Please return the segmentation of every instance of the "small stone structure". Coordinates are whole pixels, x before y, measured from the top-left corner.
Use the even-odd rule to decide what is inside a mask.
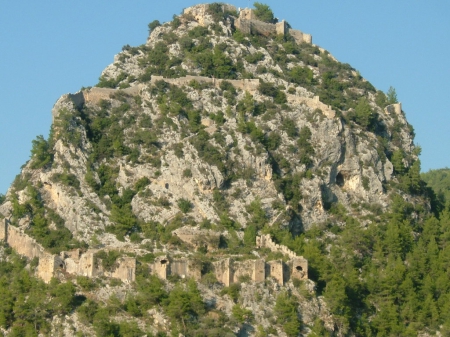
[[[162,279],[166,279],[170,275],[177,275],[183,278],[190,277],[194,278],[196,280],[201,280],[201,266],[197,264],[193,261],[186,259],[170,259],[166,256],[160,256],[155,259],[154,263],[150,265],[151,274],[152,273],[156,275]]]
[[[116,268],[110,273],[103,271],[101,267],[96,266],[94,255],[97,250],[89,250],[83,253],[79,248],[68,252],[62,252],[58,255],[49,253],[34,239],[29,236],[21,229],[10,225],[7,219],[3,219],[0,223],[0,240],[4,241],[19,254],[29,259],[38,258],[39,262],[36,275],[48,283],[58,272],[64,272],[73,275],[80,275],[90,277],[101,276],[103,275],[120,279],[124,282],[130,282],[135,281],[136,259],[131,257],[120,257],[116,262]]]
[[[183,241],[193,246],[197,249],[204,247],[209,251],[212,251],[218,249],[220,241],[220,233],[211,230],[201,229],[197,227],[185,226],[172,231],[172,234],[178,237]]]
[[[239,261],[235,261],[231,258],[225,258],[227,259],[220,260],[213,263],[214,268],[214,272],[218,281],[222,283],[226,286],[228,286],[233,283],[237,283],[243,277],[248,277],[254,282],[261,282],[265,280],[266,276],[265,268],[266,269],[265,261],[262,259]]]
[[[402,107],[401,103],[393,103],[395,104],[391,104],[385,107],[385,113],[388,114],[392,114],[394,113],[398,115],[401,115],[402,111]]]

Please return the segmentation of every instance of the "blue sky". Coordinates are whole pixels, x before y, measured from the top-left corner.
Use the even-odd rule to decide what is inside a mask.
[[[171,20],[173,14],[180,14],[183,9],[199,2],[186,0],[158,1],[149,0],[107,1],[102,0],[50,1],[17,0],[0,2],[0,72],[0,193],[5,193],[20,168],[29,158],[32,140],[40,133],[47,138],[51,122],[51,107],[62,94],[77,91],[82,87],[95,85],[102,70],[109,64],[125,44],[135,46],[145,43],[148,34],[147,24],[155,19],[165,22]],[[293,28],[312,34],[314,43],[330,51],[338,60],[354,67],[377,88],[386,92],[391,85],[395,88],[408,120],[415,127],[416,141],[422,148],[422,171],[450,166],[450,134],[447,129],[450,125],[449,103],[450,85],[450,1],[394,1],[381,0],[375,1],[267,0],[262,2],[268,4],[278,18],[287,20]],[[254,1],[229,1],[237,7],[249,7]]]

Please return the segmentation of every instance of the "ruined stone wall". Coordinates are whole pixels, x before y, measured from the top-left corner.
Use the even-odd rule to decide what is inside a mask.
[[[228,81],[237,89],[248,91],[252,93],[256,92],[260,83],[259,79],[253,79],[231,80],[217,79],[200,76],[196,76],[188,75],[184,77],[174,78],[165,78],[162,76],[157,76],[153,75],[150,83],[153,85],[158,81],[162,80],[170,84],[178,86],[189,85],[190,82],[194,80],[200,83],[207,83],[219,88],[221,83],[224,81]]]
[[[166,279],[169,274],[169,266],[170,262],[167,256],[161,256],[156,258],[154,263],[151,266],[151,272],[155,275],[156,275],[162,279]]]
[[[220,240],[220,233],[210,230],[202,229],[190,226],[186,226],[173,231],[173,234],[180,238],[183,241],[187,243],[192,245],[197,248],[202,247],[206,247],[210,251],[218,249],[219,244]]]
[[[6,241],[7,233],[6,231],[7,227],[7,221],[9,221],[5,218],[0,221],[0,240],[5,241]]]
[[[137,85],[135,86],[123,89],[117,89],[105,88],[93,87],[87,90],[82,91],[83,96],[85,102],[90,102],[96,104],[98,104],[101,100],[110,98],[110,95],[115,93],[119,90],[129,95],[138,95],[143,86],[141,85]]]
[[[305,43],[312,44],[312,35],[304,33],[299,30],[289,29],[288,31],[290,35],[294,38],[297,44]]]
[[[385,111],[387,114],[391,114],[396,113],[394,114],[400,115],[402,112],[402,107],[401,103],[396,103],[389,105],[385,107]]]
[[[308,278],[308,261],[302,257],[296,257],[291,260],[288,265],[290,270],[290,278],[303,280]]]
[[[112,277],[117,278],[124,282],[129,283],[135,281],[136,261],[136,259],[132,257],[122,257],[117,260],[117,262],[118,266],[116,268],[111,274]]]
[[[240,10],[239,17],[240,18],[247,20],[255,20],[257,19],[253,9],[245,8]]]
[[[235,27],[242,31],[245,34],[258,34],[266,36],[269,36],[273,34],[277,34],[278,30],[283,31],[283,36],[285,32],[283,26],[278,26],[275,24],[268,23],[257,20],[250,20],[241,18],[235,19]]]
[[[232,268],[231,270],[232,259],[228,258],[219,261],[213,262],[214,272],[216,277],[218,281],[222,283],[226,286],[229,286],[233,281]]]
[[[256,241],[256,246],[260,248],[269,248],[271,251],[276,252],[280,252],[288,256],[292,259],[292,258],[296,258],[297,256],[293,251],[289,249],[285,246],[277,244],[272,240],[270,234],[264,234],[266,235],[257,236]]]
[[[54,275],[55,271],[60,270],[73,275],[80,275],[90,277],[94,277],[103,274],[101,270],[95,267],[94,258],[95,250],[89,250],[86,252],[81,252],[79,248],[68,252],[63,252],[59,255],[51,254],[45,251],[45,249],[32,238],[26,234],[19,228],[9,225],[4,218],[0,223],[0,240],[6,241],[10,247],[14,249],[18,254],[30,259],[39,258],[39,262],[36,275],[48,283]],[[112,277],[118,278],[125,282],[130,282],[135,281],[136,259],[131,257],[124,257],[117,259],[118,266],[111,274]]]
[[[240,278],[247,276],[254,282],[260,282],[264,281],[265,277],[265,262],[261,258],[257,260],[235,261],[231,264],[232,274],[232,283],[238,283]]]
[[[273,260],[275,261],[271,261],[267,262],[265,270],[266,277],[271,277],[275,279],[278,284],[283,285],[284,283],[284,264],[282,260]]]
[[[197,281],[201,279],[201,265],[197,265],[193,261],[186,259],[179,259],[171,261],[170,266],[170,274],[173,275],[177,275],[183,278],[184,278],[188,277],[193,278]]]
[[[43,253],[39,259],[39,262],[37,270],[37,276],[43,280],[44,282],[49,283],[54,275],[56,270],[64,270],[65,265],[63,260],[58,256],[47,253]]]
[[[319,100],[319,96],[314,96],[314,98],[304,97],[300,97],[295,95],[287,94],[287,99],[289,103],[296,104],[304,104],[314,109],[320,109],[322,112],[326,117],[331,119],[335,117],[336,113],[331,107],[331,106],[325,104]]]
[[[94,257],[94,251],[88,251],[83,253],[80,249],[76,249],[69,252],[62,252],[61,255],[65,263],[65,268],[68,273],[76,275],[80,275],[90,277],[94,277],[98,275],[99,271],[95,268]]]
[[[26,234],[22,232],[20,228],[8,225],[6,228],[6,237],[8,245],[12,248],[19,254],[30,259],[32,259],[36,257],[40,258],[40,256],[44,254],[44,248],[40,245],[32,238]]]

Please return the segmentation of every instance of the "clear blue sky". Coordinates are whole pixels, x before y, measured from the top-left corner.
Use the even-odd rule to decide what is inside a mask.
[[[101,72],[125,44],[136,46],[145,43],[147,36],[147,24],[155,19],[163,22],[171,20],[173,14],[180,14],[182,9],[198,2],[185,0],[160,1],[148,0],[106,1],[102,0],[54,1],[17,0],[0,2],[0,80],[0,193],[4,193],[29,157],[32,141],[39,133],[47,137],[51,121],[51,107],[62,94],[77,91],[83,86],[95,86]],[[393,1],[381,0],[375,1],[267,0],[262,2],[268,4],[279,19],[286,19],[293,28],[312,34],[314,43],[328,50],[340,61],[352,65],[377,88],[386,92],[390,85],[395,87],[408,120],[416,130],[416,143],[422,146],[422,171],[450,166],[450,142],[448,105],[450,92],[450,2],[439,0]],[[238,7],[248,7],[254,1],[237,0],[229,2]]]

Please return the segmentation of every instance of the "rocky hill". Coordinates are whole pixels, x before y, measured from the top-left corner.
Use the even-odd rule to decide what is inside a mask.
[[[15,335],[27,330],[46,334],[116,336],[170,335],[207,336],[387,335],[441,330],[447,301],[439,299],[449,290],[445,287],[430,298],[425,285],[407,273],[426,274],[411,267],[411,257],[428,221],[433,221],[431,194],[420,179],[419,149],[413,145],[414,133],[392,91],[387,94],[377,90],[349,65],[338,62],[329,52],[313,44],[311,35],[292,29],[286,21],[277,22],[268,7],[255,2],[256,10],[237,10],[233,5],[215,4],[193,6],[163,25],[156,20],[149,24],[150,32],[147,42],[139,47],[125,46],[101,75],[97,86],[61,96],[52,109],[53,122],[48,140],[41,136],[34,139],[31,157],[17,177],[0,208],[2,220],[0,239],[4,241],[2,268],[18,279],[25,276],[13,273],[15,262],[49,285],[36,280],[17,294],[6,282],[0,289],[12,297],[0,310],[0,324],[5,335]],[[49,293],[37,325],[37,314],[21,317],[13,310],[17,303],[33,306],[24,294],[39,290]],[[422,316],[407,312],[409,301],[420,302],[421,296],[431,301]],[[397,294],[416,294],[414,299],[396,299]]]

